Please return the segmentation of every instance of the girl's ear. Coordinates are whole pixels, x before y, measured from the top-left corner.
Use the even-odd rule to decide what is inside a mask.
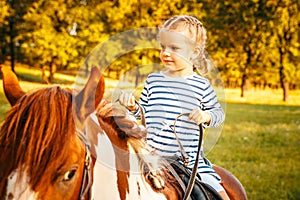
[[[201,50],[199,46],[196,46],[194,49],[193,53],[192,54],[192,59],[196,59],[198,56],[199,58],[199,56],[201,52]]]

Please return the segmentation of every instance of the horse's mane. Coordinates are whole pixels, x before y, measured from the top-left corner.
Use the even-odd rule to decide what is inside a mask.
[[[29,94],[25,94],[11,109],[6,116],[0,131],[0,180],[4,180],[13,170],[18,169],[24,173],[25,169],[31,178],[30,183],[34,190],[42,176],[47,176],[47,168],[57,172],[61,166],[57,165],[66,159],[66,151],[63,147],[74,139],[75,126],[72,114],[72,96],[70,92],[59,87],[51,87],[38,90]],[[57,177],[51,177],[53,181]],[[52,167],[56,167],[55,171]]]
[[[149,147],[145,141],[145,139],[147,132],[146,128],[138,123],[127,115],[125,111],[119,108],[108,102],[103,102],[97,107],[96,113],[100,126],[104,122],[108,122],[118,135],[121,140],[126,140],[127,143],[137,156],[139,160],[140,166],[140,171],[145,175],[145,180],[151,184],[154,189],[158,190],[163,188],[165,183],[171,183],[171,185],[177,189],[179,194],[182,190],[182,182],[179,187],[178,182],[179,177],[175,177],[173,176],[175,172],[166,161],[161,157],[155,154],[153,150],[149,148]]]

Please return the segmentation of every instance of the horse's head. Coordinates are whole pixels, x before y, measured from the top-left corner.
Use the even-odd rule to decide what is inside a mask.
[[[0,130],[0,199],[78,199],[82,183],[82,173],[84,170],[86,152],[84,143],[80,140],[77,134],[77,129],[84,127],[85,120],[96,108],[103,96],[104,84],[103,79],[99,71],[95,68],[92,69],[91,75],[84,89],[74,97],[70,89],[63,89],[58,86],[40,89],[36,91],[26,94],[21,88],[15,75],[8,69],[2,67],[3,83],[5,93],[12,107],[6,116]]]

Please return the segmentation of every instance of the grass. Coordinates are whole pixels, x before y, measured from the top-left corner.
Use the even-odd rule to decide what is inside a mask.
[[[240,97],[240,90],[238,89],[225,89],[225,98],[227,102],[239,103],[258,104],[279,105],[300,105],[300,99],[299,101],[300,94],[300,90],[290,91],[289,90],[288,100],[289,101],[285,102],[281,99],[283,99],[282,90],[270,90],[272,89],[260,90],[252,89],[245,91],[245,97],[243,98]]]
[[[29,68],[28,66],[27,66],[16,64],[15,69],[15,71],[18,76],[21,85],[23,90],[27,92],[30,91],[43,87],[46,87],[57,84],[67,87],[71,86],[71,84],[73,84],[75,77],[67,74],[63,74],[59,73],[55,74],[54,79],[54,83],[52,84],[47,84],[43,81],[42,77],[42,73],[40,69]],[[1,84],[0,91],[0,119],[2,119],[7,111],[9,110],[10,106],[4,95],[2,84],[2,78],[0,75],[0,86]]]
[[[299,175],[300,157],[299,151],[300,139],[300,106],[266,105],[244,104],[229,103],[227,105],[226,119],[222,134],[214,148],[207,156],[212,162],[223,166],[237,176],[244,186],[247,192],[249,199],[254,199],[269,200],[273,199],[277,200],[282,199],[299,199],[300,193],[299,185],[300,185]]]
[[[222,133],[213,149],[208,153],[207,157],[214,163],[224,167],[235,175],[245,187],[249,200],[290,200],[299,199],[300,193],[300,176],[299,172],[300,162],[300,155],[299,151],[300,141],[300,100],[300,91],[290,91],[290,101],[286,103],[281,101],[281,91],[268,90],[264,91],[248,90],[245,98],[239,98],[240,90],[225,89],[226,101],[226,120],[223,128]],[[22,79],[21,84],[25,91],[29,91],[41,87],[50,86],[42,83],[38,77],[40,72],[35,70],[19,67],[15,69]],[[74,76],[58,73],[55,77],[56,84],[60,83],[67,87],[73,83]],[[10,107],[3,93],[2,87],[0,87],[0,119],[3,119],[4,115]],[[118,82],[109,81],[106,85],[112,89]]]

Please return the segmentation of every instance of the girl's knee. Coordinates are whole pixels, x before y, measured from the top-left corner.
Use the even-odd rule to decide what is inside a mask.
[[[230,200],[230,199],[226,192],[224,191],[220,191],[218,192],[223,199],[224,200]]]

